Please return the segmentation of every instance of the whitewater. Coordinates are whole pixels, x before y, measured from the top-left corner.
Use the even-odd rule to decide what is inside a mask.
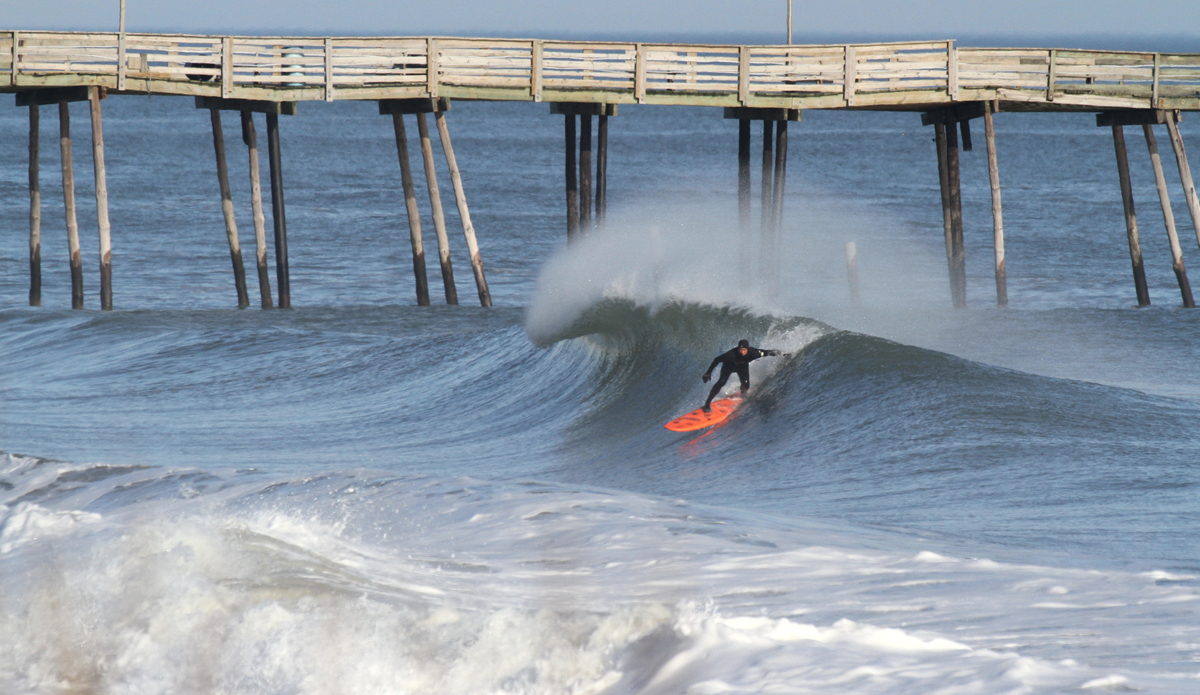
[[[952,695],[1200,691],[1200,436],[1200,359],[1193,313],[1174,307],[1168,251],[1144,240],[1155,307],[1134,310],[1110,143],[1069,116],[997,122],[1005,173],[1024,183],[1008,208],[1011,309],[988,308],[990,250],[981,224],[968,232],[971,310],[949,310],[935,173],[928,134],[887,114],[812,114],[794,137],[785,249],[773,258],[739,235],[735,212],[736,136],[704,109],[630,109],[613,121],[609,226],[566,249],[556,179],[562,123],[519,105],[455,104],[456,142],[497,308],[410,306],[403,214],[386,127],[363,105],[335,104],[286,126],[294,311],[234,311],[215,182],[170,167],[172,160],[210,161],[206,118],[180,129],[190,103],[110,99],[105,113],[114,224],[117,312],[70,311],[66,269],[46,262],[45,308],[24,308],[23,207],[0,213],[0,693],[526,694],[798,693]],[[784,353],[752,364],[752,395],[725,427],[686,436],[666,431],[661,424],[703,402],[708,361],[741,338]],[[988,206],[981,160],[964,157],[967,218]],[[864,306],[848,303],[842,247],[859,242]],[[2,113],[3,150],[18,162],[24,114]],[[1064,140],[1080,150],[1084,167],[1029,155]],[[832,144],[852,153],[886,151],[874,166],[848,173]],[[22,202],[23,170],[0,175],[0,198]],[[328,238],[356,252],[328,257],[314,252]],[[180,191],[153,207],[132,204],[167,188]],[[762,280],[774,265],[784,278],[780,294]],[[1093,234],[1080,256],[1063,243]]]

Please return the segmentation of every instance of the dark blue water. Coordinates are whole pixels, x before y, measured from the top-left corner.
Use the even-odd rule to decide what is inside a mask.
[[[301,115],[282,119],[293,310],[236,309],[206,114],[184,99],[110,96],[104,103],[116,311],[100,313],[86,110],[72,106],[87,311],[71,311],[54,113],[42,112],[43,308],[28,308],[25,109],[0,111],[0,451],[0,572],[3,576],[0,677],[6,691],[179,692],[181,682],[205,692],[719,692],[810,684],[818,692],[1052,692],[1071,687],[1187,692],[1196,681],[1195,577],[1200,568],[1200,445],[1193,426],[1200,414],[1199,316],[1180,304],[1142,135],[1127,131],[1152,307],[1136,309],[1111,137],[1089,114],[1001,114],[996,117],[1006,230],[1009,308],[993,307],[991,221],[983,137],[963,158],[969,310],[950,310],[932,133],[912,114],[808,112],[791,129],[784,248],[773,256],[736,233],[736,125],[715,109],[624,106],[610,124],[608,227],[566,251],[560,120],[543,105],[455,103],[448,118],[496,308],[479,309],[445,170],[441,180],[462,307],[444,307],[423,177],[417,175],[434,307],[416,307],[392,125],[370,104],[301,104]],[[707,362],[742,337],[785,354],[754,363],[752,396],[727,426],[692,437],[666,432],[661,423],[702,403]],[[245,152],[229,113],[225,135],[252,300],[256,298]],[[1170,154],[1163,151],[1186,259],[1198,249]],[[850,305],[843,252],[848,240],[857,244],[863,304]],[[783,279],[777,296],[764,281],[774,267]],[[1189,144],[1200,134],[1187,119],[1180,128]],[[739,243],[753,261],[743,273]]]

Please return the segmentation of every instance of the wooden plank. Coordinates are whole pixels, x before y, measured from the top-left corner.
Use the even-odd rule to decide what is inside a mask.
[[[543,45],[541,41],[535,40],[531,42],[531,60],[530,95],[534,102],[541,102],[542,98],[543,62]]]
[[[436,39],[430,38],[427,44],[427,58],[426,62],[427,84],[426,90],[430,98],[437,98],[438,94],[438,48]]]
[[[745,105],[749,99],[750,81],[749,69],[750,61],[750,51],[748,47],[741,47],[739,54],[738,93],[740,103]]]
[[[847,106],[851,106],[855,105],[856,75],[857,62],[856,55],[856,49],[849,45],[844,47],[844,68],[843,75],[844,99]]]
[[[646,53],[644,45],[639,43],[636,48],[635,87],[634,85],[635,97],[638,103],[644,103],[646,98]]]
[[[324,62],[325,92],[325,101],[330,102],[334,100],[333,52],[334,52],[332,39],[325,39]]]
[[[1158,53],[1154,53],[1153,76],[1153,84],[1151,102],[1153,106],[1157,106],[1159,99],[1159,84],[1160,62],[1160,57]]]
[[[233,73],[233,62],[232,39],[227,38],[223,41],[221,57],[221,73],[220,77],[222,98],[230,98],[232,94],[234,78]]]
[[[118,91],[124,91],[126,87],[126,73],[127,69],[126,60],[126,37],[123,32],[119,37],[118,42]]]

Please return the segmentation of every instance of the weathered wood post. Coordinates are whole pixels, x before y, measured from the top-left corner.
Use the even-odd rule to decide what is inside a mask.
[[[751,147],[751,120],[747,118],[739,118],[738,161],[738,200],[739,222],[739,264],[743,285],[747,282],[751,273],[751,258],[750,254],[751,236],[751,178],[750,169]]]
[[[426,266],[424,257],[422,229],[412,173],[403,114],[392,113],[393,123],[401,172],[403,190],[410,231],[410,240],[412,252],[414,275],[416,286],[417,302],[419,306],[430,306]]]
[[[1135,290],[1139,306],[1148,306],[1151,302],[1148,290],[1139,238],[1136,215],[1126,148],[1122,125],[1112,124],[1112,130],[1125,218],[1128,242],[1135,285]]]
[[[1172,265],[1179,285],[1184,307],[1193,308],[1195,305],[1184,265],[1181,249],[1176,231],[1173,214],[1170,204],[1168,191],[1154,135],[1151,124],[1142,124],[1143,130],[1150,155],[1160,202],[1163,213],[1173,261]]]
[[[763,116],[761,180],[760,193],[760,230],[764,240],[770,232],[772,223],[773,200],[772,196],[773,190],[772,172],[773,168],[773,140],[774,120]]]
[[[403,116],[413,114],[439,113],[450,109],[449,98],[430,98],[391,99],[379,101],[379,114],[392,116],[396,140],[409,225],[418,305],[427,307],[430,303],[424,254],[421,222],[413,180]],[[449,162],[453,155],[452,148],[448,146],[448,130],[443,138],[443,146]],[[431,143],[429,160],[423,159],[427,167],[427,183],[429,172],[433,170]],[[431,199],[438,194],[435,175],[430,190]],[[428,135],[427,124],[425,130],[426,138],[421,142],[423,155]],[[457,166],[452,164],[452,181]],[[469,213],[462,221],[469,225]],[[439,119],[438,126],[440,130],[444,126]],[[445,233],[443,217],[441,232]],[[423,122],[418,118],[419,131]],[[443,271],[444,284],[448,275]],[[440,194],[437,205],[440,211]],[[451,275],[450,288],[454,287]],[[456,187],[456,196],[460,193]],[[460,206],[460,215],[464,208]]]
[[[595,191],[595,222],[597,227],[603,226],[606,215],[606,207],[608,128],[609,110],[615,115],[616,105],[605,105],[605,111],[598,116],[597,135],[596,170]]]
[[[268,137],[269,162],[271,187],[276,266],[276,283],[278,295],[278,307],[282,309],[290,308],[290,288],[285,207],[279,132],[278,113],[268,112],[266,118]]]
[[[259,160],[256,131],[252,113],[248,110],[240,110],[243,141],[248,149],[252,213],[255,233],[256,255],[256,264],[261,308],[268,309],[273,307],[273,300],[270,286],[265,229],[265,220],[262,204]]]
[[[29,255],[30,276],[29,305],[35,307],[41,306],[41,261],[40,238],[41,211],[39,166],[40,148],[40,106],[32,103],[29,107],[29,158],[28,171],[30,202],[30,222]]]
[[[1198,243],[1200,243],[1200,203],[1186,154],[1183,141],[1177,127],[1178,115],[1176,111],[1167,111],[1164,116],[1172,144],[1189,213],[1197,238]]]
[[[113,309],[110,226],[108,212],[105,161],[100,100],[105,96],[100,87],[89,87],[89,99],[91,120],[94,172],[99,234],[100,276],[100,289],[101,309],[107,311]]]
[[[566,158],[565,162],[567,219],[567,233],[569,242],[575,241],[579,234],[579,198],[577,182],[576,143],[576,118],[574,114],[566,113],[564,117],[565,128],[564,129]]]
[[[947,112],[946,134],[947,166],[950,200],[951,224],[951,235],[953,258],[953,289],[954,304],[956,308],[966,308],[965,256],[961,199],[959,149],[957,121],[952,113]]]
[[[72,309],[84,309],[83,274],[76,211],[71,145],[69,104],[61,101],[58,105],[60,128],[60,148],[62,164],[62,181],[72,283]]]
[[[467,246],[481,306],[490,307],[492,303],[479,251],[474,228],[472,224],[463,186],[461,174],[458,167],[445,118],[445,111],[437,110],[434,115],[449,170],[465,239]]]
[[[228,175],[222,123],[219,109],[213,108],[210,113],[219,187],[221,198],[221,205],[233,269],[239,308],[250,306],[245,278],[245,274]]]
[[[591,173],[592,163],[592,141],[591,113],[580,113],[579,154],[578,162],[579,172],[579,222],[581,232],[586,234],[591,229],[592,191],[592,177]]]
[[[773,191],[772,196],[773,202],[770,249],[771,247],[772,263],[770,269],[770,291],[773,296],[780,292],[781,274],[782,228],[782,219],[785,187],[788,140],[788,122],[785,118],[778,121],[776,128],[776,140]]]
[[[855,306],[861,305],[861,295],[858,271],[856,242],[847,242],[845,246],[847,265],[848,281],[851,304]]]
[[[940,191],[943,215],[944,241],[952,303],[955,298],[955,280],[954,249],[951,217],[950,187],[949,183],[946,126],[942,120],[938,120],[934,125]]]
[[[453,274],[449,245],[436,175],[435,165],[426,114],[422,112],[416,114],[428,192],[430,199],[437,242],[446,303],[450,305],[457,305],[458,301]]]
[[[1007,306],[1007,292],[1001,191],[993,123],[993,104],[989,100],[985,105],[984,117],[985,133],[992,207],[995,273],[997,306]],[[969,122],[964,120],[964,125]]]

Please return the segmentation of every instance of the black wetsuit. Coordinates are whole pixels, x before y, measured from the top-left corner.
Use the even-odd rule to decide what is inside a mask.
[[[727,381],[731,373],[737,372],[741,383],[741,391],[744,396],[750,385],[749,374],[749,362],[764,356],[776,356],[780,354],[778,350],[765,350],[748,346],[745,356],[739,353],[740,348],[735,348],[716,357],[710,365],[704,376],[706,381],[716,366],[720,363],[721,367],[720,376],[711,391],[705,404],[706,409]]]

